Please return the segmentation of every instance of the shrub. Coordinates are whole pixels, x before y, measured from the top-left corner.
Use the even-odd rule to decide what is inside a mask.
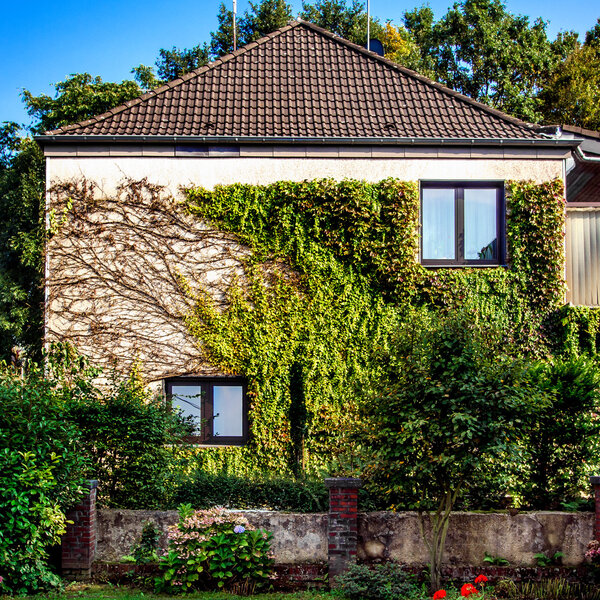
[[[407,598],[415,595],[419,589],[414,581],[414,577],[404,572],[398,563],[389,562],[370,568],[366,565],[352,564],[346,572],[336,577],[335,581],[337,586],[335,593],[351,600],[396,600],[400,598]]]
[[[580,500],[582,492],[587,492],[589,488],[587,478],[590,465],[597,465],[597,457],[600,450],[600,371],[595,361],[586,357],[537,363],[530,373],[532,386],[542,400],[537,405],[537,410],[529,416],[522,438],[522,459],[516,466],[514,475],[515,491],[520,497],[523,504],[531,508],[548,510],[560,508],[562,504]]]
[[[168,503],[172,488],[171,479],[179,442],[186,431],[186,426],[177,414],[167,410],[164,401],[145,389],[138,377],[134,373],[129,379],[115,383],[104,391],[94,388],[92,392],[73,399],[68,406],[69,417],[82,433],[81,449],[90,459],[92,466],[88,474],[101,482],[98,499],[100,505],[110,507],[140,509],[163,508]]]
[[[323,481],[314,481],[308,480],[296,481],[289,479],[256,478],[250,479],[220,473],[213,474],[198,470],[191,477],[182,479],[179,483],[173,499],[174,505],[188,503],[199,509],[204,509],[219,506],[242,509],[260,509],[283,510],[298,512],[322,512],[328,510],[328,491],[325,487]]]
[[[157,525],[147,520],[143,526],[140,538],[136,542],[132,549],[132,556],[136,564],[146,564],[152,562],[158,562],[158,554],[160,534],[161,532]]]
[[[26,376],[21,377],[9,368],[1,367],[0,372],[0,495],[0,575],[2,579],[0,591],[20,594],[45,590],[59,586],[60,580],[48,566],[48,548],[58,543],[65,528],[65,516],[63,510],[78,499],[83,481],[84,458],[78,447],[80,438],[77,429],[65,418],[64,401],[65,390],[55,382],[44,380],[42,373],[35,368]]]
[[[181,505],[179,523],[170,527],[168,534],[169,542],[168,555],[162,559],[160,565],[165,574],[157,580],[157,589],[171,592],[188,591],[195,589],[228,588],[239,592],[251,593],[267,581],[272,571],[273,562],[270,552],[270,540],[273,534],[260,530],[254,530],[244,517],[230,513],[219,507],[204,511],[193,511],[189,505]]]

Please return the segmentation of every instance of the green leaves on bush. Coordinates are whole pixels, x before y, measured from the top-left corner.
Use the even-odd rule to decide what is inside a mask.
[[[79,450],[80,435],[77,429],[67,418],[64,403],[65,390],[54,382],[45,380],[42,373],[34,369],[27,377],[21,377],[8,368],[0,368],[0,495],[0,575],[3,579],[0,591],[21,594],[45,590],[60,586],[60,580],[48,567],[49,547],[58,543],[65,528],[65,516],[63,511],[79,498],[86,463],[85,457]]]
[[[137,509],[162,508],[169,501],[172,490],[171,480],[178,450],[176,446],[187,430],[177,413],[168,411],[162,398],[144,388],[143,384],[134,374],[128,380],[117,382],[103,391],[93,386],[86,394],[73,399],[68,405],[68,417],[77,427],[81,434],[80,451],[90,459],[89,476],[99,480],[99,503],[104,506]]]
[[[397,563],[389,562],[377,565],[372,568],[365,565],[352,564],[346,572],[336,577],[335,582],[336,586],[334,594],[350,600],[396,600],[400,598],[409,598],[415,596],[419,589],[414,581],[414,576],[406,573]]]
[[[174,495],[173,504],[188,503],[199,509],[206,509],[216,506],[241,509],[259,509],[282,510],[296,512],[326,512],[328,508],[328,491],[322,480],[312,480],[296,481],[289,479],[262,478],[256,477],[251,478],[222,474],[213,474],[198,470],[188,477],[184,476],[177,480],[177,490]]]

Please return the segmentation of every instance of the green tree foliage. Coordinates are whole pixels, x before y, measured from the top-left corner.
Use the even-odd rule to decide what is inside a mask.
[[[166,410],[163,398],[147,390],[139,378],[133,373],[129,379],[113,382],[108,390],[102,391],[90,383],[86,394],[73,399],[66,407],[67,417],[81,433],[80,452],[89,458],[91,465],[87,475],[102,482],[98,497],[101,505],[109,507],[123,507],[135,509],[164,507],[168,502],[172,487],[170,483],[178,449],[178,443],[189,429],[179,418],[177,413]]]
[[[450,513],[462,489],[474,481],[485,462],[504,454],[522,430],[522,424],[533,408],[523,366],[508,355],[502,328],[492,321],[477,324],[474,312],[467,307],[451,312],[416,310],[406,316],[380,362],[388,367],[377,392],[364,406],[364,426],[360,428],[360,440],[366,452],[367,468],[365,474],[370,486],[388,495],[392,503],[409,503],[420,513],[422,533],[430,556],[432,590],[439,589],[442,560]]]
[[[517,466],[514,476],[515,490],[524,505],[536,509],[550,510],[560,508],[561,502],[578,501],[589,488],[587,477],[600,449],[598,439],[600,432],[600,373],[595,361],[586,357],[575,359],[555,359],[551,362],[538,364],[530,373],[530,380],[536,392],[543,400],[539,404],[539,410],[528,420],[519,444],[522,459],[512,465]]]
[[[0,359],[9,360],[13,345],[23,346],[32,358],[39,359],[41,350],[43,289],[44,193],[45,164],[41,149],[31,138],[21,136],[24,132],[16,123],[4,123],[0,128]],[[83,72],[55,85],[56,93],[54,97],[46,95],[35,96],[26,89],[22,94],[29,113],[34,119],[30,132],[40,133],[91,117],[139,95],[142,89],[134,82],[108,83]]]
[[[0,575],[3,579],[0,591],[20,594],[45,590],[60,585],[60,579],[48,568],[48,547],[58,543],[65,526],[64,512],[79,496],[80,486],[83,482],[85,459],[79,449],[80,433],[66,417],[65,400],[73,392],[54,380],[46,379],[42,371],[34,368],[25,376],[9,368],[0,367],[0,508]]]
[[[257,3],[249,2],[250,7],[240,20],[240,30],[241,38],[238,47],[256,40],[287,24],[293,19],[293,15],[291,5],[283,0],[261,0]]]
[[[157,87],[163,82],[156,77],[153,67],[141,64],[137,67],[134,67],[131,72],[134,76],[134,79],[143,90],[149,90]]]
[[[54,85],[56,92],[54,97],[43,94],[35,97],[29,90],[23,90],[23,99],[27,107],[28,114],[36,120],[30,129],[35,133],[41,133],[83,120],[102,113],[113,107],[139,96],[142,91],[136,82],[127,80],[120,83],[103,82],[99,76],[93,77],[89,73],[73,74],[67,79]]]
[[[203,45],[197,45],[190,49],[180,50],[174,46],[171,50],[161,49],[159,52],[159,57],[156,62],[158,79],[162,82],[170,81],[209,63],[210,56],[208,44],[204,43]],[[143,75],[139,70],[140,66],[136,74]]]
[[[539,18],[531,25],[527,17],[510,14],[501,0],[463,0],[454,5],[439,21],[434,22],[432,10],[424,7],[405,13],[405,26],[415,38],[420,48],[424,70],[433,73],[438,81],[470,97],[523,119],[535,122],[542,117],[538,95],[545,78],[575,45],[576,35],[571,33],[560,35],[554,43],[549,41],[546,32],[546,23]]]
[[[266,35],[279,28],[284,26],[293,19],[292,6],[283,0],[261,0],[256,3],[251,2],[248,10],[242,15],[237,17],[236,24],[237,47],[239,48]],[[216,32],[211,32],[211,41],[210,48],[213,56],[217,57],[233,52],[233,13],[225,7],[225,3],[220,3],[217,18],[219,24]]]
[[[220,3],[217,15],[218,26],[216,31],[211,33],[211,39],[210,48],[213,56],[221,56],[233,52],[233,12],[227,9],[223,1]],[[236,21],[236,39],[240,40],[239,18]]]
[[[41,350],[43,292],[42,287],[43,265],[43,231],[44,159],[40,148],[32,139],[19,137],[20,129],[14,124],[5,124],[0,130],[1,139],[0,170],[0,359],[9,360],[13,346],[18,345],[26,349],[30,357],[39,359]]]
[[[586,37],[586,43],[571,53],[564,62],[559,65],[550,76],[541,94],[545,119],[548,123],[573,125],[594,130],[600,129],[600,41],[593,29]],[[600,24],[595,27],[600,31]]]
[[[367,16],[364,3],[359,0],[352,0],[349,5],[346,0],[317,0],[313,3],[304,0],[302,4],[303,9],[299,16],[303,19],[362,46],[366,46],[366,33]],[[377,18],[371,18],[370,25],[370,32],[371,38],[383,41],[386,32]]]

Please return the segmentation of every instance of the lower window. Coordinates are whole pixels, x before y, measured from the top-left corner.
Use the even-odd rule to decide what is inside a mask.
[[[242,444],[247,440],[248,432],[246,389],[245,381],[241,379],[223,378],[178,378],[166,380],[166,393],[172,409],[177,410],[188,419],[192,428],[191,441],[209,444]]]
[[[498,265],[504,261],[504,204],[503,185],[491,183],[422,183],[421,195],[421,262],[426,265]]]

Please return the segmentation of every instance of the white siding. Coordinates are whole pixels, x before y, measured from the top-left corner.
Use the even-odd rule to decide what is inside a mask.
[[[570,209],[567,213],[566,231],[567,283],[568,288],[567,301],[575,305],[594,306],[600,306],[600,208],[591,209]]]

